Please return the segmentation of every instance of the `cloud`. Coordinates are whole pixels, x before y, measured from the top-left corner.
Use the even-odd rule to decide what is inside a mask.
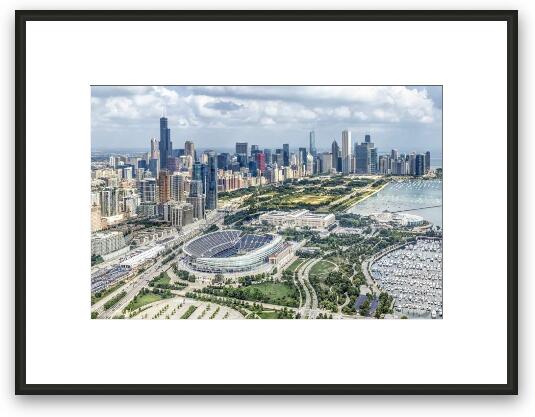
[[[131,137],[146,131],[145,135],[158,136],[158,119],[165,108],[174,137],[181,135],[181,130],[189,134],[195,129],[212,129],[214,137],[224,131],[231,137],[241,136],[241,132],[252,131],[258,132],[258,128],[268,128],[271,135],[293,136],[312,128],[328,131],[340,131],[345,128],[356,129],[380,129],[384,131],[432,128],[437,131],[442,122],[442,87],[438,86],[235,86],[144,86],[132,87],[110,86],[93,86],[91,103],[92,109],[92,128],[97,141],[107,136],[100,133],[114,130],[131,131]]]
[[[229,112],[238,110],[244,107],[243,105],[230,101],[216,101],[214,102],[206,103],[205,106],[206,107],[213,109],[218,110],[222,113],[225,114]]]

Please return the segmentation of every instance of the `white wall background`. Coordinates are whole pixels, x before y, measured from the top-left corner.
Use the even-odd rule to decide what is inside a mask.
[[[533,142],[528,139],[534,131],[533,121],[528,119],[529,97],[535,97],[534,84],[526,75],[534,72],[533,61],[528,52],[532,53],[534,42],[535,5],[525,1],[433,1],[434,8],[507,9],[519,9],[520,77],[520,150],[519,154],[520,192],[520,300],[520,394],[517,398],[501,397],[392,397],[387,399],[376,397],[213,397],[208,399],[197,397],[18,397],[13,395],[14,321],[14,226],[12,221],[14,214],[14,138],[14,9],[93,9],[194,8],[216,9],[223,7],[236,9],[253,8],[247,1],[196,1],[178,2],[155,0],[150,2],[138,1],[99,0],[91,2],[46,1],[4,1],[1,7],[2,52],[0,64],[2,92],[0,101],[3,135],[1,174],[9,190],[1,207],[0,217],[2,234],[0,251],[4,272],[0,276],[4,281],[0,314],[0,322],[5,331],[1,341],[0,413],[10,416],[21,415],[54,416],[89,415],[93,416],[165,414],[194,415],[290,415],[361,414],[410,416],[445,415],[524,415],[535,411],[535,360],[529,354],[534,348],[533,310],[528,310],[534,285],[528,273],[529,237],[535,230],[534,222],[528,217],[533,199],[530,189],[529,155],[534,155]],[[255,8],[289,9],[308,8],[366,9],[429,8],[430,3],[423,1],[367,1],[357,2],[333,0],[329,1],[288,1],[272,0],[255,2]]]

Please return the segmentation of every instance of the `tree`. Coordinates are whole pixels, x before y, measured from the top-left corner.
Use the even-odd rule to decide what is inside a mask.
[[[359,312],[362,316],[367,316],[369,312],[370,304],[369,298],[368,300],[367,298],[361,306]]]

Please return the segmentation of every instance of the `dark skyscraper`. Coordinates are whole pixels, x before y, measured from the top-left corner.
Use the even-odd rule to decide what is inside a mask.
[[[303,164],[306,165],[307,163],[307,152],[306,148],[302,147],[300,148],[299,149],[299,162],[302,166]]]
[[[332,167],[338,171],[338,159],[340,151],[339,150],[339,146],[335,139],[332,143],[331,149],[332,157]]]
[[[193,165],[192,180],[201,182],[203,188],[202,192],[206,194],[207,170],[207,166],[199,162],[195,162]]]
[[[367,134],[365,136],[365,143],[371,143],[371,135]]]
[[[217,158],[218,162],[218,169],[228,170],[231,162],[229,153],[220,153]]]
[[[218,183],[217,170],[218,172],[217,163],[217,155],[215,151],[211,150],[207,152],[208,156],[208,165],[206,193],[206,209],[211,210],[217,209],[218,203]]]
[[[283,144],[283,165],[285,166],[289,166],[290,164],[290,157],[289,144]]]
[[[366,174],[370,172],[370,150],[369,146],[365,143],[360,144],[355,146],[356,166],[356,174]]]
[[[160,163],[160,169],[167,169],[167,165],[168,157],[172,155],[172,147],[170,131],[168,127],[168,121],[167,117],[162,116],[160,119],[160,139],[159,143]]]
[[[265,148],[264,151],[266,164],[271,165],[273,161],[272,160],[272,150],[267,148]]]
[[[244,155],[247,157],[249,154],[249,146],[247,142],[236,142],[235,146],[236,154],[240,155]]]
[[[415,170],[414,174],[417,176],[421,176],[425,174],[425,155],[421,154],[417,154],[415,157]]]
[[[249,171],[253,176],[257,176],[258,174],[257,162],[255,161],[249,161],[248,166]]]
[[[202,164],[199,162],[195,162],[193,165],[192,180],[194,180],[203,181],[202,172]]]

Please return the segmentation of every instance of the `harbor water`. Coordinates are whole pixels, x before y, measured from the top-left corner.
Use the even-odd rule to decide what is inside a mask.
[[[388,183],[382,190],[349,208],[346,212],[367,216],[374,213],[379,213],[384,211],[395,212],[400,212],[417,215],[432,223],[436,226],[442,228],[442,180],[436,179],[430,180],[410,179]]]

